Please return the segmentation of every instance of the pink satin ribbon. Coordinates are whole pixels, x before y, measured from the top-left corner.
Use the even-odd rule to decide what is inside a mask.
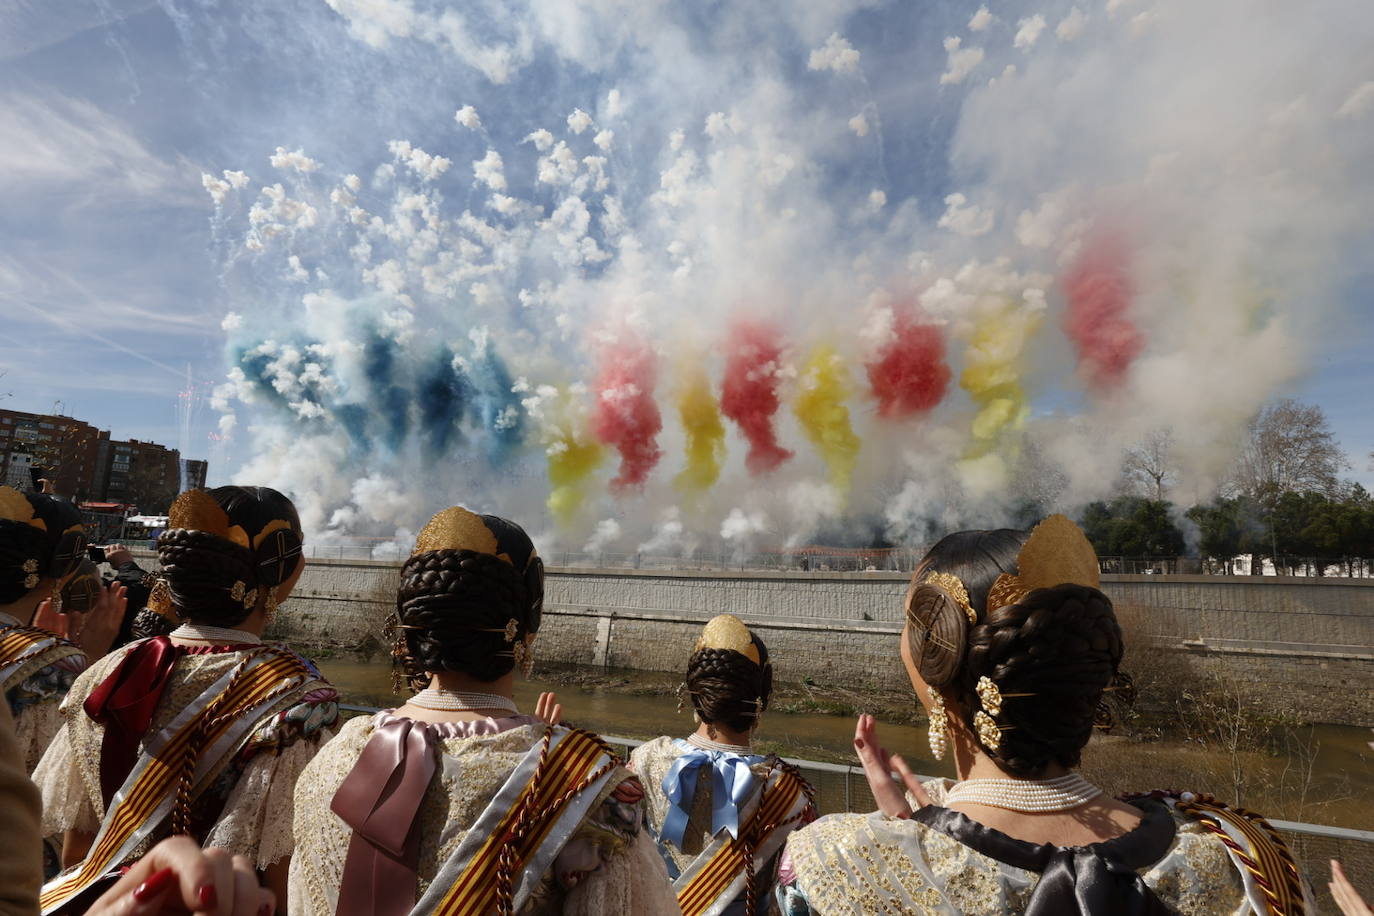
[[[404,916],[415,906],[417,893],[417,871],[420,836],[415,824],[423,797],[438,765],[439,743],[444,739],[494,734],[537,721],[528,716],[429,724],[383,712],[377,716],[377,727],[358,760],[333,797],[330,809],[353,829],[338,895],[336,916]]]

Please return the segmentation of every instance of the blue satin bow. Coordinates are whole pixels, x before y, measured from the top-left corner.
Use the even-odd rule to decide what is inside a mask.
[[[759,756],[734,754],[698,748],[681,739],[674,743],[687,751],[674,761],[661,785],[670,803],[661,834],[661,839],[681,849],[697,786],[699,768],[710,765],[712,773],[712,836],[718,834],[721,829],[728,829],[732,837],[739,838],[739,807],[750,798],[756,779],[751,767],[766,758]]]

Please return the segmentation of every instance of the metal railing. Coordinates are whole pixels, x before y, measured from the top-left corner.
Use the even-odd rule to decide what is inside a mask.
[[[1269,823],[1280,831],[1292,850],[1303,873],[1312,884],[1325,911],[1332,904],[1326,886],[1329,859],[1339,859],[1355,887],[1364,890],[1374,888],[1374,831],[1271,819]],[[799,768],[815,790],[817,806],[821,814],[874,811],[878,808],[864,772],[861,767],[786,757],[782,758]],[[601,735],[607,743],[622,749],[622,756],[628,759],[630,752],[644,741],[621,736]],[[341,704],[342,711],[370,715],[378,711],[375,707]]]

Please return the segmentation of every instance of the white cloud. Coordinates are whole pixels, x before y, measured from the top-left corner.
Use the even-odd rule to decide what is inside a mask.
[[[983,61],[986,52],[980,47],[962,48],[960,37],[951,36],[944,39],[944,47],[948,54],[947,68],[940,78],[940,83],[946,85],[958,85]]]
[[[548,155],[540,157],[537,164],[537,180],[541,183],[556,185],[570,184],[577,175],[578,167],[577,159],[565,142],[559,141]]]
[[[968,202],[967,198],[962,193],[952,193],[945,198],[947,209],[938,221],[938,225],[964,237],[976,237],[987,233],[993,228],[995,221],[994,214],[989,210]]]
[[[811,70],[829,70],[839,73],[851,73],[857,70],[860,60],[860,52],[852,47],[849,41],[837,33],[832,33],[822,47],[811,50],[807,66]]]
[[[507,187],[507,182],[503,170],[503,159],[495,149],[488,149],[483,159],[474,161],[474,174],[477,179],[494,191],[504,191]]]
[[[568,116],[567,121],[568,128],[575,134],[580,135],[592,126],[594,122],[590,115],[578,107]]]
[[[853,131],[858,137],[866,137],[870,130],[870,125],[864,113],[861,112],[848,120],[848,128]]]
[[[326,0],[329,6],[346,20],[350,34],[374,48],[386,49],[393,39],[411,39],[427,43],[453,55],[466,64],[478,70],[491,82],[499,84],[507,82],[514,71],[529,61],[533,51],[524,21],[517,23],[517,35],[508,43],[500,41],[484,43],[477,39],[461,13],[456,9],[432,12],[416,9],[412,0]]]
[[[867,200],[868,207],[871,212],[875,213],[881,210],[887,204],[887,197],[884,191],[880,189],[873,189],[869,194]]]
[[[1108,0],[1106,7],[1106,12],[1113,17],[1133,0]]]
[[[620,116],[624,110],[624,104],[622,95],[619,89],[612,89],[608,92],[606,106],[606,115],[610,118],[615,118]]]
[[[993,17],[989,10],[986,6],[981,6],[971,18],[968,23],[969,30],[976,32],[986,29],[993,22]]]
[[[1353,91],[1336,112],[1335,117],[1343,119],[1352,119],[1360,117],[1374,108],[1374,81],[1366,81]]]
[[[304,154],[303,150],[288,151],[283,147],[277,146],[274,154],[269,157],[269,162],[272,167],[284,170],[291,170],[301,173],[310,173],[316,171],[319,167],[319,163],[315,160]]]
[[[1013,41],[1014,47],[1021,50],[1029,50],[1038,40],[1047,24],[1043,15],[1037,14],[1031,17],[1020,20],[1018,24],[1018,30]]]
[[[524,138],[524,142],[528,142],[533,143],[537,150],[541,152],[547,151],[553,144],[555,139],[552,133],[546,129],[541,128],[530,133]]]
[[[225,315],[220,324],[221,329],[227,332],[230,332],[241,328],[243,324],[243,315],[239,313],[231,311]]]
[[[1086,29],[1087,17],[1080,8],[1075,6],[1058,24],[1055,31],[1058,38],[1064,42],[1072,41],[1080,37]]]
[[[389,142],[388,149],[396,159],[404,164],[415,174],[424,180],[431,181],[442,175],[452,165],[451,160],[445,157],[432,155],[404,140],[394,140]]]
[[[482,126],[480,116],[472,105],[465,105],[456,112],[454,117],[456,122],[463,127],[471,129],[480,129]]]
[[[614,139],[614,131],[607,129],[603,129],[597,133],[593,139],[594,144],[603,151],[609,151],[613,145]]]
[[[1040,208],[1036,211],[1023,210],[1018,218],[1015,232],[1018,240],[1022,245],[1032,248],[1047,248],[1054,243],[1063,220],[1064,210],[1060,203],[1048,195],[1042,195]]]

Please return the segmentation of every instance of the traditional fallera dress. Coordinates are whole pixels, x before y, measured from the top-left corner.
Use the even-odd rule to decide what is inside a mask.
[[[335,914],[485,914],[496,911],[529,914],[677,914],[675,897],[644,821],[643,792],[637,780],[595,735],[520,715],[463,722],[427,723],[386,712],[350,720],[304,771],[295,791],[296,854],[291,864],[289,912],[296,916]]]
[[[829,815],[790,836],[775,898],[782,916],[835,916],[839,914],[912,914],[937,916],[1053,916],[1077,913],[1181,914],[1185,916],[1233,916],[1313,913],[1312,898],[1284,844],[1262,818],[1193,794],[1154,793],[1129,800],[1143,813],[1139,826],[1119,837],[1085,847],[1063,847],[1019,841],[940,805],[949,782],[935,779],[925,784],[934,804],[916,810],[910,820],[879,813]]]
[[[0,612],[0,685],[15,723],[16,737],[28,772],[32,772],[60,729],[63,719],[59,707],[76,678],[87,667],[86,655],[80,647],[48,631],[24,625],[11,615]]]
[[[163,636],[132,643],[96,662],[76,680],[61,707],[66,720],[34,775],[44,800],[43,825],[45,836],[71,829],[97,834],[86,859],[44,887],[43,912],[53,912],[172,832],[188,832],[204,843],[244,855],[262,869],[292,854],[291,810],[295,781],[338,721],[337,693],[310,662],[285,649],[259,644],[184,647]],[[170,823],[179,792],[189,800],[187,823]]]
[[[789,833],[815,818],[814,792],[797,770],[773,755],[752,755],[746,749],[662,736],[634,749],[630,767],[644,779],[650,821],[684,914],[698,916],[744,913],[747,904],[746,885],[752,869],[758,913],[766,911],[775,880],[777,861]]]

